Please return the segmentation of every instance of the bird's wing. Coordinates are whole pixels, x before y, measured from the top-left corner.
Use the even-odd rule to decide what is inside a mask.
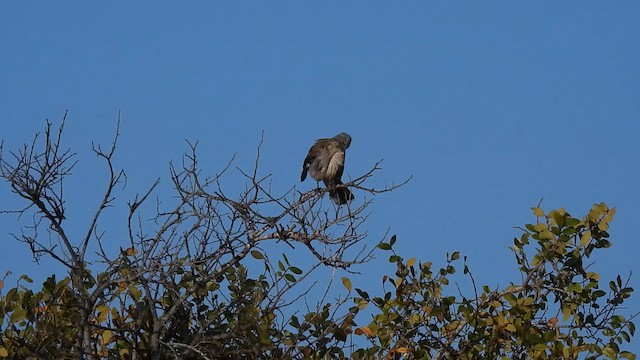
[[[338,146],[332,146],[330,149],[331,157],[327,166],[326,174],[324,179],[326,185],[333,185],[337,184],[341,182],[341,177],[343,173],[344,169],[345,157],[345,152]]]
[[[332,139],[318,139],[310,149],[303,163],[301,178],[301,182],[305,180],[308,172],[310,169],[312,177],[316,180],[322,180],[324,176],[326,164],[329,158],[327,150],[330,146]]]

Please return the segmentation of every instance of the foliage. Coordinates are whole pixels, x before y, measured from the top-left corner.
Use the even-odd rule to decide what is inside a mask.
[[[125,176],[112,162],[119,134],[107,150],[95,145],[93,151],[104,161],[108,170],[108,186],[85,234],[78,239],[70,238],[62,184],[75,164],[73,152],[61,148],[64,120],[56,133],[48,121],[42,147],[37,134],[33,142],[5,157],[0,148],[0,175],[27,204],[17,214],[34,213],[34,222],[13,238],[28,245],[36,259],[49,256],[67,269],[66,278],[48,277],[41,289],[33,290],[29,277],[21,276],[14,287],[5,289],[9,274],[0,283],[0,358],[29,358],[215,359],[228,358],[483,359],[636,358],[622,346],[634,337],[635,325],[621,314],[621,306],[633,291],[619,275],[604,290],[599,276],[586,262],[611,245],[608,230],[616,210],[602,203],[595,205],[584,218],[574,218],[562,209],[547,212],[534,207],[537,223],[526,225],[512,247],[522,280],[503,289],[477,285],[460,252],[448,253],[443,269],[435,269],[432,263],[403,258],[394,251],[396,236],[377,244],[377,249],[360,250],[367,233],[362,230],[370,200],[357,207],[335,207],[324,195],[331,189],[318,189],[300,193],[294,189],[277,197],[258,168],[259,150],[253,172],[241,172],[248,184],[238,197],[228,197],[221,184],[231,162],[216,176],[204,177],[198,165],[196,145],[191,144],[180,166],[171,165],[170,174],[175,200],[167,205],[159,202],[153,215],[143,213],[144,205],[157,186],[158,181],[128,203],[127,245],[117,244],[95,229],[105,210],[115,205],[115,187]],[[333,278],[323,285],[313,280],[313,273],[334,269],[346,275],[360,264],[371,260],[373,250],[390,253],[389,262],[396,266],[395,274],[383,277],[383,295],[369,295],[375,290],[355,288],[348,276],[339,277],[345,293],[329,301],[327,295],[335,293]],[[373,195],[395,189],[396,185],[377,190],[364,184],[379,168],[377,163],[370,172],[344,185]],[[454,274],[460,270],[471,282],[469,294],[452,288]],[[323,296],[313,301],[307,296],[312,289],[324,286]],[[49,229],[52,238],[44,240],[37,237],[40,226]],[[97,259],[87,255],[90,245],[98,249]]]
[[[414,257],[406,261],[394,252],[388,260],[397,266],[396,276],[385,276],[384,283],[392,289],[380,297],[370,297],[365,291],[357,289],[359,296],[354,299],[358,309],[371,305],[375,307],[373,319],[370,323],[357,329],[355,334],[365,334],[372,346],[356,351],[354,358],[385,357],[396,358],[395,354],[405,354],[418,359],[529,359],[636,358],[632,353],[621,350],[621,344],[629,342],[635,331],[635,324],[619,314],[620,307],[633,291],[620,276],[608,283],[608,292],[601,288],[600,275],[586,268],[583,262],[595,255],[595,251],[610,247],[608,227],[616,211],[601,203],[593,206],[588,215],[581,219],[572,217],[563,209],[554,210],[545,215],[541,208],[533,208],[538,220],[537,224],[528,224],[519,238],[514,239],[513,250],[523,281],[498,290],[485,285],[478,289],[464,258],[457,252],[448,255],[445,268],[434,270],[431,262],[417,263]],[[472,281],[474,293],[456,296],[449,289],[451,276],[460,268]],[[392,251],[393,237],[391,242],[379,247]]]

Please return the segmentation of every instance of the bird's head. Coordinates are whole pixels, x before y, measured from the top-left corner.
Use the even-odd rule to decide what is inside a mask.
[[[344,149],[346,149],[350,146],[351,140],[351,136],[348,134],[344,132],[342,132],[334,137],[334,139],[338,141],[343,145]]]

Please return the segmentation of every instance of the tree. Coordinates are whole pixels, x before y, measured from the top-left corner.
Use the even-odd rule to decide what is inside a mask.
[[[447,255],[447,267],[435,271],[430,263],[404,258],[392,249],[397,237],[381,240],[373,250],[362,246],[370,200],[354,207],[334,205],[325,194],[339,187],[354,188],[374,195],[394,190],[403,184],[377,189],[365,185],[380,167],[376,163],[369,172],[347,183],[301,193],[293,189],[279,196],[272,193],[267,177],[259,171],[260,143],[254,169],[249,172],[239,171],[247,186],[236,198],[228,195],[222,184],[231,167],[231,161],[215,176],[204,176],[197,157],[197,144],[190,144],[181,164],[169,166],[175,201],[157,202],[150,216],[148,204],[160,180],[128,202],[127,245],[115,244],[108,234],[96,230],[106,211],[117,202],[116,186],[124,181],[125,173],[113,163],[120,127],[108,149],[95,144],[92,151],[104,161],[109,174],[106,188],[90,224],[80,239],[70,237],[63,187],[75,164],[75,154],[61,146],[66,114],[56,132],[48,120],[43,136],[37,134],[32,142],[8,154],[0,147],[0,175],[26,204],[16,215],[34,214],[34,222],[14,239],[26,243],[36,259],[47,255],[67,269],[65,278],[49,277],[38,290],[32,289],[30,277],[22,275],[12,289],[0,289],[0,357],[31,358],[217,359],[222,358],[398,358],[431,359],[514,358],[527,359],[597,357],[636,358],[619,347],[635,334],[634,324],[620,314],[621,306],[633,291],[620,276],[609,284],[609,291],[600,289],[599,275],[582,262],[611,245],[607,231],[616,210],[599,203],[581,220],[560,209],[545,214],[539,207],[533,209],[539,221],[522,229],[523,235],[514,241],[512,248],[523,280],[504,289],[478,288],[465,262],[462,271],[472,282],[473,294],[463,295],[450,290],[450,278],[463,257],[457,252]],[[341,278],[346,293],[327,301],[332,280],[323,285],[313,281],[313,274],[324,269],[339,269],[347,274],[371,259],[373,251],[390,251],[396,274],[384,277],[383,295],[369,296],[373,290],[355,289],[347,276]],[[314,305],[306,295],[312,287],[324,287],[324,295]],[[303,268],[296,262],[301,255],[316,261]],[[40,228],[50,229],[51,238],[43,239],[37,235]]]

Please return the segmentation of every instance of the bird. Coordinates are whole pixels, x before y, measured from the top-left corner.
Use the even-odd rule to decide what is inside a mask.
[[[317,140],[310,149],[303,163],[301,177],[301,182],[305,181],[308,172],[315,181],[323,181],[325,185],[330,188],[329,193],[332,200],[338,205],[343,205],[355,198],[351,191],[347,187],[335,188],[343,183],[341,179],[344,170],[346,149],[351,145],[351,135],[343,132],[331,138],[322,138]]]

